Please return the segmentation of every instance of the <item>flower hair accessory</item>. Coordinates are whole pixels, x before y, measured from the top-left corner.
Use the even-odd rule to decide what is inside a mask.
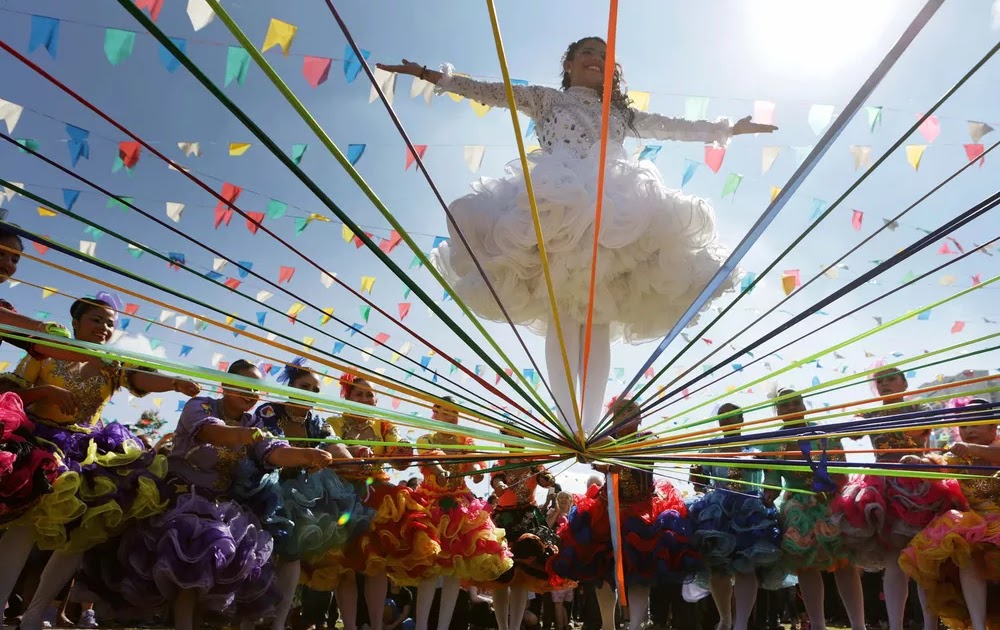
[[[293,378],[299,371],[303,370],[307,360],[302,357],[296,357],[286,365],[276,378],[276,381],[281,384],[289,385]],[[343,376],[341,381],[343,385]]]
[[[95,301],[102,303],[110,307],[114,311],[113,318],[117,321],[119,313],[123,313],[125,309],[125,305],[117,295],[104,291],[99,291],[95,296]]]
[[[341,387],[341,397],[345,399],[349,398],[351,392],[358,381],[363,379],[356,375],[347,373],[341,375],[339,380]]]

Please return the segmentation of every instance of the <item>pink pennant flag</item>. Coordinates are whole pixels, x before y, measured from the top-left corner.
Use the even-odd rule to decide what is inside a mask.
[[[944,242],[937,252],[940,254],[946,255],[949,254],[956,254],[949,247],[947,242]]]
[[[331,65],[331,59],[327,58],[310,56],[306,55],[304,58],[302,71],[305,78],[312,88],[316,88],[327,80]]]
[[[404,303],[398,303],[398,316],[400,321],[404,320],[410,311],[411,307],[411,303]]]
[[[980,169],[983,165],[985,160],[984,153],[984,144],[965,144],[964,147],[968,161],[972,161],[979,158],[979,163]]]
[[[380,344],[384,344],[391,337],[387,333],[381,332],[376,335],[374,339],[376,343]]]
[[[946,237],[946,240],[950,241],[957,248],[960,253],[965,253],[965,250],[963,246],[953,237]]]
[[[259,227],[266,216],[264,212],[248,212],[247,215],[249,217],[246,222],[246,227],[252,234],[256,234]]]
[[[754,102],[753,117],[753,121],[757,123],[770,125],[774,124],[774,117],[776,105],[775,102],[758,100]]]
[[[981,275],[982,274],[978,273],[972,276],[972,286],[976,286],[980,284],[981,282]]]
[[[495,385],[496,385],[500,382],[501,378],[499,374],[495,374]]]
[[[389,238],[381,240],[379,247],[384,253],[389,254],[398,246],[402,239],[396,230],[392,230]]]
[[[231,207],[242,192],[242,188],[227,182],[223,184],[221,196],[225,201],[219,201],[216,206],[214,211],[215,215],[214,227],[217,229],[223,222],[228,226],[231,220],[233,212]]]
[[[44,255],[50,249],[49,246],[33,241],[32,244],[33,246],[40,255]],[[47,235],[45,238],[49,238]]]
[[[415,161],[415,157],[408,147],[404,171],[407,170],[412,166]],[[414,145],[414,148],[417,156],[418,156],[422,159],[425,154],[427,149],[427,145]]]
[[[119,150],[118,154],[125,167],[130,169],[134,167],[139,160],[141,148],[140,143],[131,141],[119,142]]]
[[[965,326],[965,321],[956,321],[953,325],[951,329],[951,334],[955,334],[959,333],[963,331]]]
[[[863,212],[858,210],[852,210],[852,220],[851,222],[853,227],[856,231],[860,231],[862,229],[863,217]]]
[[[706,145],[704,159],[705,163],[713,172],[718,173],[722,165],[726,152],[725,148],[712,145]]]
[[[136,7],[140,9],[144,9],[148,11],[151,19],[153,22],[157,21],[163,4],[163,0],[135,0]]]
[[[139,308],[139,305],[130,303],[126,304],[124,312],[130,316],[134,316],[137,312]]]
[[[394,410],[399,408],[401,401],[397,398],[393,398],[391,403],[392,407]]]
[[[928,143],[933,143],[940,133],[940,120],[935,116],[929,116],[926,120],[918,126],[918,132],[926,139]],[[923,117],[923,113],[917,115],[918,120]]]
[[[279,272],[279,278],[278,280],[279,284],[285,282],[290,282],[295,272],[295,268],[287,266],[281,266]]]
[[[357,236],[352,238],[357,250],[364,246],[364,242]],[[366,231],[365,234],[369,239],[373,239],[374,235]]]
[[[644,376],[648,379],[652,379],[654,376],[654,371],[652,367],[650,367],[645,371]]]
[[[715,342],[711,339],[707,338],[702,338],[702,341],[707,345],[713,345],[714,343]]]

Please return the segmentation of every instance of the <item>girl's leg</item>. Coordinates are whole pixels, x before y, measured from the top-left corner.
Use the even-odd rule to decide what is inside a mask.
[[[291,608],[295,590],[299,581],[301,570],[301,565],[299,559],[295,561],[284,563],[278,568],[277,578],[278,584],[282,597],[276,608],[276,612],[274,620],[272,624],[272,630],[284,630],[287,617]]]
[[[717,626],[717,630],[727,630],[733,627],[733,616],[732,611],[733,589],[732,578],[724,573],[712,573],[710,580],[710,591],[719,614],[719,622]]]
[[[825,630],[824,591],[823,577],[820,571],[812,569],[808,569],[798,572],[799,584],[811,630]]]
[[[371,630],[382,630],[383,624],[383,617],[385,602],[388,590],[388,578],[386,574],[381,574],[377,575],[366,575],[365,580],[365,594],[369,616],[369,622]]]
[[[649,604],[650,587],[636,584],[628,587],[628,593],[629,630],[639,630],[646,620]]]
[[[528,601],[528,591],[522,587],[510,587],[509,614],[509,624],[510,630],[519,630],[525,617]]]
[[[986,630],[987,608],[987,584],[972,565],[958,569],[962,591],[970,617],[973,630]],[[933,621],[937,622],[936,615]],[[925,629],[927,625],[925,616]]]
[[[180,591],[174,601],[173,606],[174,626],[176,630],[195,630],[196,627],[195,620],[197,604],[197,591],[190,589]]]
[[[344,626],[345,630],[357,630],[357,625],[358,595],[357,580],[354,572],[349,572],[342,577],[336,589],[336,600]]]
[[[427,630],[428,626],[430,613],[436,591],[437,578],[429,578],[419,583],[417,590],[415,620],[415,630]]]
[[[834,575],[837,587],[853,630],[865,630],[864,602],[860,571],[857,567],[849,566],[836,571]]]
[[[36,630],[42,627],[44,614],[46,610],[64,587],[73,579],[82,562],[83,552],[69,554],[62,552],[54,552],[43,570],[38,587],[22,618],[21,627],[25,630]]]
[[[447,630],[450,626],[457,602],[461,585],[460,580],[456,577],[450,576],[444,578],[442,587],[437,630]]]
[[[602,582],[596,590],[597,599],[599,604],[602,621],[602,630],[616,630],[615,617],[617,598],[616,592],[607,584]]]
[[[494,590],[493,601],[494,613],[496,617],[498,625],[498,630],[510,630],[509,616],[510,590],[508,587],[499,587]],[[518,630],[519,627],[513,630]]]
[[[899,556],[899,551],[888,551],[885,558],[885,568],[883,580],[883,589],[890,630],[903,630],[905,608],[908,594],[909,579],[899,566],[898,562]]]
[[[10,597],[21,573],[34,547],[33,530],[28,527],[17,527],[6,530],[0,538],[0,558],[4,558],[0,565],[0,602],[6,603]],[[26,601],[23,606],[28,606]]]
[[[923,616],[923,626],[924,630],[937,630],[939,623],[938,615],[930,610],[926,590],[921,586],[917,584],[917,592]],[[968,598],[966,600],[968,606]]]
[[[747,573],[736,573],[734,578],[735,584],[735,615],[733,619],[733,626],[734,630],[747,630],[750,617],[756,602],[758,591],[758,581],[756,573],[751,572]]]
[[[597,426],[603,415],[604,402],[611,365],[611,350],[610,329],[609,325],[597,325],[592,327],[590,353],[587,369],[586,387],[583,392],[582,414],[584,432],[590,432]],[[580,369],[583,369],[583,345],[581,341]]]
[[[572,383],[572,389],[567,379],[564,364],[562,350],[554,323],[550,322],[546,335],[545,347],[546,367],[549,385],[553,394],[557,418],[561,419],[571,434],[576,434],[577,428],[573,402],[576,397],[577,382],[581,368],[580,359],[582,344],[582,328],[580,324],[561,317],[562,327],[570,373],[569,377]]]
[[[566,630],[568,626],[567,621],[567,610],[564,602],[558,601],[554,603],[555,630]]]

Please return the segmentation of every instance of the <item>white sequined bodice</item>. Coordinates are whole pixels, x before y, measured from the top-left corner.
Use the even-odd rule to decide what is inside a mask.
[[[541,149],[547,152],[571,151],[577,157],[586,157],[600,139],[602,103],[596,90],[583,87],[571,87],[564,91],[542,86],[519,86],[513,86],[517,108],[535,121],[535,129]],[[609,128],[609,141],[612,146],[621,146],[626,136],[633,136],[664,140],[697,141],[709,143],[726,144],[731,134],[730,121],[692,121],[634,110],[633,129],[628,126],[622,113],[612,107]],[[449,67],[444,67],[445,74],[437,85],[440,92],[451,92],[494,107],[507,107],[505,86],[501,83],[484,82],[452,74]]]

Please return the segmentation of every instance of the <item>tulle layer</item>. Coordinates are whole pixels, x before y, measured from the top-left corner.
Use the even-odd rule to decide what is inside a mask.
[[[784,528],[782,547],[783,554],[779,562],[780,568],[792,572],[804,569],[833,570],[850,563],[850,556],[843,542],[839,528],[833,523],[830,503],[819,496],[796,493],[786,493],[780,508],[781,521]]]
[[[442,549],[430,517],[430,511],[427,505],[418,499],[411,489],[391,484],[377,482],[367,486],[363,504],[374,511],[369,529],[360,536],[357,542],[345,550],[344,556],[345,567],[351,570],[373,575],[386,574],[400,585],[412,585],[433,576],[436,558]]]
[[[254,514],[235,501],[210,499],[191,493],[180,495],[172,509],[127,530],[123,536],[86,554],[81,575],[89,589],[112,605],[152,610],[168,605],[181,590],[193,589],[197,592],[199,609],[218,612],[227,611],[239,618],[258,618],[269,614],[280,597],[276,583],[272,559],[273,540]]]
[[[990,584],[988,596],[988,629],[994,630],[1000,629],[1000,513],[979,512],[951,510],[934,519],[926,528],[916,535],[902,552],[899,560],[901,568],[926,590],[930,609],[938,614],[949,628],[966,630],[972,627],[960,585],[958,568],[973,567]]]
[[[13,393],[0,394],[0,525],[16,519],[38,502],[41,497],[50,491],[59,474],[58,460],[52,453],[38,446],[33,437],[34,425],[25,415],[20,397]]]
[[[693,579],[702,560],[693,540],[692,521],[688,517],[687,508],[677,491],[667,482],[658,482],[653,497],[643,501],[622,506],[620,516],[624,576],[627,584],[651,585],[657,582],[683,582]],[[611,525],[606,497],[594,488],[586,495],[577,496],[566,523],[559,528],[560,548],[554,563],[555,570],[564,577],[581,582],[603,582],[615,586]]]
[[[295,478],[283,480],[281,484],[286,516],[294,523],[293,536],[287,554],[293,557],[311,558],[323,555],[332,549],[339,549],[355,541],[369,529],[375,511],[361,503],[352,485],[341,480],[335,472],[327,468],[310,474],[301,473]]]
[[[859,475],[846,484],[832,504],[833,518],[844,538],[844,542],[857,564],[872,569],[882,568],[887,550],[900,550],[937,516],[949,510],[963,508],[965,501],[957,482],[953,480],[929,480],[905,477],[891,477],[871,475]]]
[[[694,542],[702,556],[706,570],[715,573],[751,573],[761,568],[773,566],[781,558],[782,530],[776,508],[766,506],[758,496],[717,490],[708,493],[691,504],[688,513],[692,524]]]
[[[60,474],[53,483],[53,491],[42,496],[36,505],[22,515],[14,524],[33,527],[38,548],[70,553],[84,551],[119,534],[132,523],[159,514],[166,509],[168,502],[163,496],[167,463],[164,457],[145,450],[137,439],[122,425],[114,423],[94,427],[87,433],[66,428],[36,422],[35,435],[42,446],[55,452],[59,458]]]
[[[622,147],[608,147],[594,300],[589,293],[595,219],[595,205],[599,152],[594,150],[583,160],[567,151],[531,153],[532,183],[559,311],[565,317],[585,322],[591,301],[595,324],[611,324],[613,337],[636,343],[665,335],[718,270],[728,254],[717,242],[713,209],[703,200],[666,188],[652,162],[629,160]],[[473,186],[474,192],[453,202],[449,208],[515,325],[526,325],[543,334],[549,315],[548,299],[528,196],[520,162],[511,162],[503,179],[482,179]],[[474,312],[487,319],[506,321],[465,246],[449,224],[451,239],[433,251],[430,258]],[[722,285],[716,295],[735,288],[735,275]]]
[[[417,495],[430,507],[430,518],[441,546],[441,550],[437,557],[434,570],[438,575],[458,577],[466,581],[479,582],[493,581],[513,567],[512,556],[505,542],[505,531],[494,526],[486,502],[476,498],[464,483],[457,489],[440,485],[433,476],[427,476],[418,488]]]
[[[503,530],[512,555],[513,565],[495,580],[478,583],[484,589],[507,586],[521,588],[539,594],[575,587],[575,582],[564,578],[556,572],[553,563],[558,550],[559,537],[547,524],[541,511],[535,505],[521,505],[505,508],[496,508],[492,515],[495,526]]]

